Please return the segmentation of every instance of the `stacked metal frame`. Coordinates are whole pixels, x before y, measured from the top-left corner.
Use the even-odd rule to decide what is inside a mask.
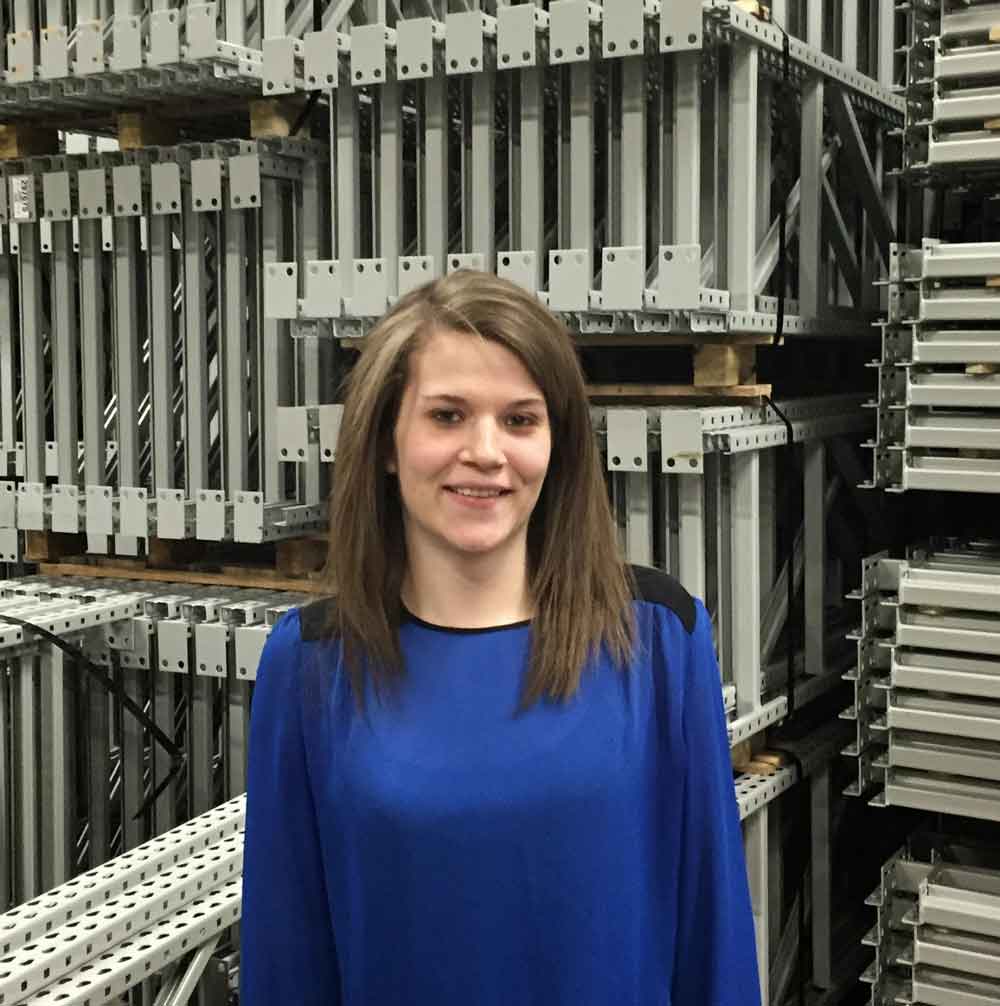
[[[90,550],[135,554],[139,541],[150,538],[262,542],[319,525],[326,482],[316,435],[289,444],[281,411],[310,400],[308,383],[330,378],[330,356],[309,337],[294,339],[286,326],[262,317],[263,279],[295,241],[318,244],[322,203],[319,181],[326,148],[307,141],[286,139],[204,143],[126,152],[36,158],[3,164],[3,186],[11,195],[0,258],[0,306],[10,327],[2,367],[5,394],[0,396],[5,474],[20,480],[0,482],[0,536],[6,561],[18,560],[18,530],[86,531]],[[301,479],[281,464],[290,453],[313,464]]]
[[[864,936],[863,944],[875,950],[875,958],[860,978],[871,987],[870,1005],[877,1006],[896,1003],[906,990],[908,975],[904,962],[912,945],[912,928],[908,920],[915,906],[920,885],[934,868],[932,864],[919,862],[911,858],[903,848],[882,867],[879,887],[866,899],[866,904],[877,909],[876,925]]]
[[[907,561],[874,556],[866,565],[862,602],[866,627],[859,635],[856,707],[847,714],[858,722],[859,746],[844,752],[859,757],[859,792],[868,792],[873,785],[883,789],[872,801],[876,806],[901,806],[1000,822],[1000,659],[1000,558],[995,547],[972,543],[939,550],[916,551]]]
[[[857,11],[845,4],[839,45],[824,44],[820,4],[783,56],[785,9],[775,4],[775,24],[759,20],[735,4],[618,2],[605,8],[585,0],[555,0],[545,8],[534,3],[446,12],[444,4],[426,3],[423,17],[380,16],[295,37],[264,38],[265,94],[325,91],[335,145],[330,184],[336,195],[335,263],[292,261],[297,283],[283,282],[282,310],[311,319],[310,275],[322,286],[326,320],[338,335],[361,337],[395,298],[428,279],[462,267],[486,268],[525,286],[584,336],[660,335],[685,343],[724,340],[767,341],[778,325],[772,278],[778,259],[778,220],[771,199],[772,106],[779,87],[802,92],[799,182],[785,193],[788,231],[799,233],[800,267],[784,317],[785,334],[861,334],[871,301],[861,292],[886,260],[894,229],[883,191],[887,127],[903,125],[905,103],[891,92],[893,5],[879,4],[879,43],[864,53],[867,74],[859,71]],[[838,137],[825,142],[824,102]],[[852,190],[840,182],[839,160],[857,183]]]
[[[938,862],[920,881],[915,905],[902,920],[912,927],[912,950],[903,960],[909,967],[909,986],[903,993],[905,1000],[917,1006],[949,1006],[954,1003],[984,1006],[1000,1000],[1000,870]]]
[[[0,903],[15,905],[106,861],[244,791],[251,687],[262,648],[273,623],[285,610],[304,601],[304,594],[176,583],[35,577],[0,582],[0,845]],[[142,815],[138,814],[146,796],[166,779],[174,760],[145,727],[71,657],[25,628],[1,622],[6,615],[34,624],[76,645],[123,690],[184,753],[183,770]]]

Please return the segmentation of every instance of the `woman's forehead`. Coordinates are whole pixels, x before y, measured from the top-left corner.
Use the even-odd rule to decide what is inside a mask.
[[[461,396],[474,391],[482,392],[487,387],[502,388],[505,394],[516,393],[525,398],[543,395],[540,388],[520,358],[501,343],[472,334],[445,330],[433,332],[411,358],[407,383],[421,396]]]

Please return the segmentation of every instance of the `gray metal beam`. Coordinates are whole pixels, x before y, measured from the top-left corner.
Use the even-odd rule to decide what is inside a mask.
[[[828,179],[823,178],[823,231],[825,239],[829,242],[834,251],[837,263],[851,296],[855,308],[861,308],[861,273],[852,242],[839,208],[836,198]]]
[[[838,87],[831,87],[829,94],[829,107],[841,141],[844,154],[873,231],[883,262],[887,263],[889,259],[889,245],[896,240],[894,228],[854,113],[853,108],[845,92]]]

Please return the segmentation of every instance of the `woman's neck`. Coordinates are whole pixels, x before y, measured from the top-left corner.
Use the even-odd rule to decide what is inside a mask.
[[[533,614],[528,583],[526,549],[514,548],[508,554],[473,556],[418,550],[416,555],[409,555],[401,592],[403,604],[414,616],[433,624],[456,628],[482,628],[528,620]]]

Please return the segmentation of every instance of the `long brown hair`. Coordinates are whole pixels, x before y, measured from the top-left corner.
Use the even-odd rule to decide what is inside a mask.
[[[371,673],[378,694],[405,674],[398,634],[402,613],[400,594],[406,558],[400,496],[396,479],[386,469],[411,357],[435,330],[467,332],[497,342],[517,356],[544,394],[552,433],[552,452],[543,487],[528,526],[529,586],[534,606],[530,670],[521,698],[522,711],[542,697],[565,701],[575,693],[588,660],[603,647],[619,666],[627,667],[635,640],[631,573],[621,553],[604,483],[582,372],[571,337],[560,321],[521,287],[490,274],[462,269],[403,295],[366,338],[361,356],[348,377],[331,500],[327,586],[336,599],[327,629],[341,638],[354,695],[363,709],[366,674]]]

